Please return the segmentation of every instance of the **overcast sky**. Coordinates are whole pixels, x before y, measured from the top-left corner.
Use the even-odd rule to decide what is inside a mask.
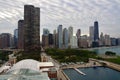
[[[43,28],[48,28],[50,31],[51,32],[58,27],[59,24],[62,24],[64,28],[68,28],[69,26],[73,26],[74,30],[74,32],[75,34],[78,28],[79,30],[79,27],[82,31],[82,34],[88,34],[89,32],[89,26],[93,26],[95,21],[97,20],[99,23],[99,30],[105,34],[109,34],[113,37],[120,37],[120,0],[0,0],[0,33],[8,32],[13,34],[14,29],[18,28],[17,27],[17,23],[19,19],[23,19],[24,5],[27,4],[31,4],[37,7],[40,7],[41,9],[41,33],[42,33]]]

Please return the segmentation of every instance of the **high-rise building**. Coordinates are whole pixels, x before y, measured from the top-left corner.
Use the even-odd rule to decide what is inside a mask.
[[[94,40],[94,28],[95,27],[91,26],[89,28],[89,47],[92,47],[92,43]]]
[[[117,46],[117,39],[115,38],[111,38],[111,46]]]
[[[105,42],[104,37],[104,36],[102,32],[101,31],[100,37],[99,46],[104,46],[104,40]]]
[[[59,25],[58,28],[58,48],[63,48],[63,34],[62,29],[62,25]]]
[[[68,33],[69,35],[68,39],[69,43],[69,47],[70,45],[71,47],[70,42],[71,44],[70,39],[72,39],[73,35],[73,27],[71,25],[68,29]]]
[[[37,8],[32,5],[25,5],[24,8],[24,49],[25,51],[34,50],[39,50],[40,48],[40,8]]]
[[[92,47],[99,47],[99,28],[98,21],[95,21],[94,24],[94,41],[92,43]]]
[[[80,48],[80,43],[81,31],[82,30],[78,29],[76,34],[77,38],[77,43]]]
[[[49,46],[49,39],[48,35],[42,35],[42,45],[44,48],[48,48]]]
[[[43,35],[48,35],[50,33],[48,29],[44,28],[43,29]]]
[[[94,41],[98,41],[99,39],[99,28],[98,21],[95,21],[94,24]]]
[[[45,28],[43,30],[42,41],[42,45],[44,48],[48,48],[49,46],[49,30]]]
[[[13,46],[13,38],[11,34],[9,33],[2,33],[0,36],[0,48],[3,48],[1,49],[6,48],[12,48]]]
[[[53,47],[53,34],[49,34],[48,37],[49,47]]]
[[[69,47],[74,48],[78,48],[77,41],[77,37],[76,36],[72,36],[72,38],[70,40],[71,43],[70,44],[71,46]]]
[[[78,29],[76,34],[77,38],[80,38],[81,34],[81,31],[82,30]]]
[[[64,28],[63,31],[63,42],[64,48],[68,48],[68,32],[67,28]]]
[[[88,46],[88,39],[87,35],[83,35],[82,37],[81,35],[80,47],[83,48],[87,48]]]
[[[92,26],[90,26],[89,31],[90,40],[93,41],[94,41],[94,27]]]
[[[34,20],[34,37],[33,42],[34,40],[34,46],[33,46],[36,50],[36,48],[40,49],[40,8],[39,7],[35,7]]]
[[[55,29],[53,32],[53,38],[54,42],[53,40],[54,44],[54,47],[57,47],[57,33]]]
[[[110,35],[105,34],[104,39],[105,37],[105,46],[111,46],[111,44]]]
[[[18,44],[18,29],[15,29],[14,32],[14,47],[17,48]]]
[[[118,38],[117,41],[117,45],[120,45],[120,38]]]
[[[24,20],[19,20],[18,23],[18,49],[24,49]]]

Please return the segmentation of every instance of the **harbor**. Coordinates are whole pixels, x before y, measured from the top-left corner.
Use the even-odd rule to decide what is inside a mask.
[[[65,79],[63,80],[80,80],[76,78],[74,79],[70,79],[74,77],[70,77],[75,75],[74,74],[78,75],[78,76],[83,78],[83,76],[87,77],[91,77],[89,76],[93,74],[90,74],[90,71],[88,73],[87,70],[96,71],[95,72],[98,70],[98,71],[101,70],[103,71],[103,73],[107,73],[107,70],[112,72],[114,72],[110,74],[116,73],[115,74],[117,75],[120,74],[120,65],[105,61],[94,59],[90,59],[89,63],[78,64],[74,64],[68,65],[61,67],[61,71]],[[120,79],[120,77],[117,77],[119,78],[115,80],[117,80]],[[110,79],[105,79],[108,80],[112,80]],[[102,74],[100,71],[101,75],[102,75]],[[110,76],[106,77],[109,78],[109,77]],[[108,74],[104,74],[106,75]]]

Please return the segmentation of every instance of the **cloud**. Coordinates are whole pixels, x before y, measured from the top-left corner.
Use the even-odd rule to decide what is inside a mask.
[[[80,28],[82,30],[82,34],[88,34],[89,26],[92,26],[95,20],[99,20],[100,30],[101,31],[105,33],[108,33],[113,36],[117,36],[119,31],[120,19],[120,14],[119,16],[120,10],[120,0],[33,0],[1,0],[0,3],[0,32],[6,32],[7,31],[6,30],[1,30],[1,26],[3,26],[3,24],[8,28],[12,28],[9,30],[7,30],[8,32],[12,32],[11,30],[15,30],[13,29],[17,28],[17,22],[19,19],[23,19],[23,15],[24,9],[23,9],[25,4],[31,4],[33,5],[41,8],[41,34],[42,32],[42,28],[45,27],[49,28],[52,33],[53,29],[56,29],[59,24],[63,24],[65,28],[66,27],[73,26],[74,28],[74,34],[76,30],[76,29]],[[114,29],[112,28],[115,27]],[[51,28],[52,26],[52,30]],[[14,27],[11,27],[12,26]]]

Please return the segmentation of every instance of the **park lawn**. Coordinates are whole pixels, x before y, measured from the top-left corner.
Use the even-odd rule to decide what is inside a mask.
[[[120,56],[117,57],[117,58],[105,59],[106,60],[110,62],[117,63],[115,64],[120,64]]]

